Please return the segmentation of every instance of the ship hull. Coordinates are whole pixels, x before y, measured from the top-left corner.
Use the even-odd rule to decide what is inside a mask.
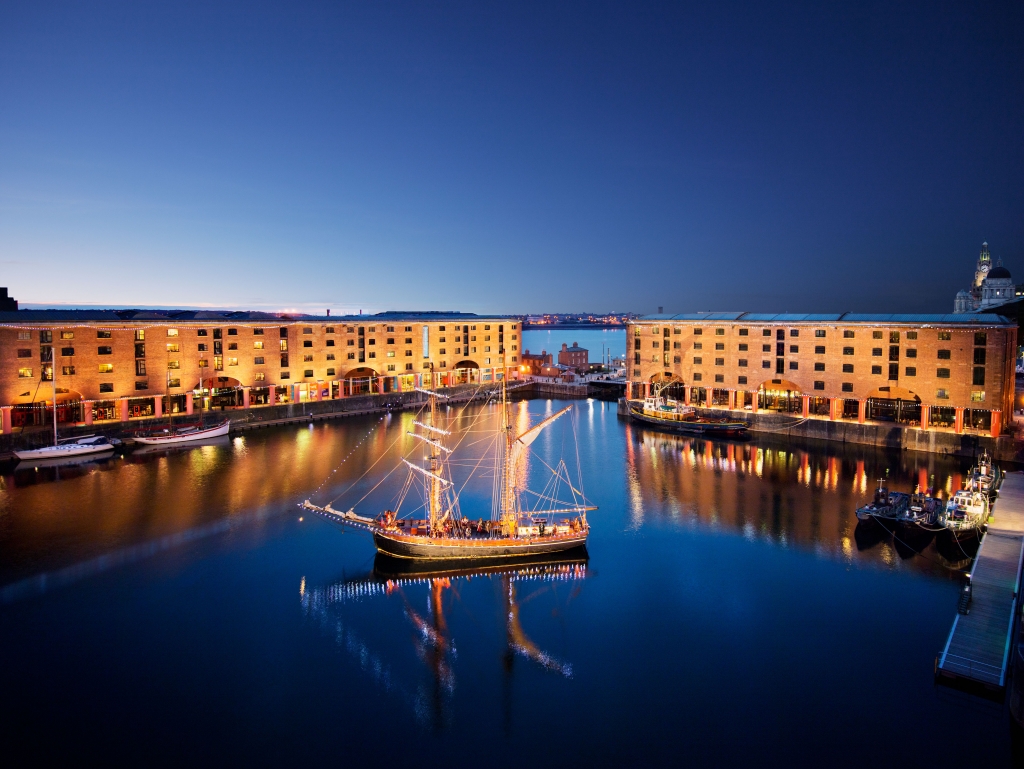
[[[631,414],[632,418],[642,423],[653,426],[665,431],[683,434],[702,435],[736,436],[745,435],[749,426],[744,422],[726,422],[720,423],[712,422],[667,420],[649,416],[632,409]]]
[[[497,561],[569,551],[586,546],[587,533],[546,537],[457,540],[459,539],[432,540],[426,537],[414,537],[406,535],[392,535],[374,530],[373,537],[378,551],[392,557],[405,559],[449,561]]]

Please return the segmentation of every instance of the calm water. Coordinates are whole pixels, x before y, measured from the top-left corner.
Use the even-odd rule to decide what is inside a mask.
[[[523,332],[523,349],[535,354],[545,350],[553,355],[557,363],[557,353],[563,343],[571,347],[574,341],[589,351],[589,359],[593,362],[601,362],[602,344],[606,350],[611,350],[613,357],[622,357],[626,354],[625,329],[569,329],[554,328],[550,329],[529,329]]]
[[[251,433],[216,445],[55,470],[6,471],[0,495],[0,650],[6,749],[47,759],[102,755],[119,761],[288,764],[320,759],[352,766],[377,761],[454,766],[638,765],[648,761],[699,765],[998,766],[1010,764],[1009,720],[1001,709],[976,704],[932,684],[932,665],[954,617],[958,585],[947,569],[960,557],[926,541],[906,544],[858,531],[852,510],[886,469],[904,488],[924,479],[955,486],[965,464],[924,454],[888,454],[831,446],[806,451],[773,442],[708,443],[639,430],[619,421],[613,404],[578,401],[575,424],[563,419],[537,443],[539,457],[554,463],[577,431],[586,494],[596,502],[588,563],[516,573],[391,581],[375,574],[372,543],[298,510],[294,504],[312,492],[370,511],[391,503],[404,476],[372,489],[405,444],[411,414]],[[495,411],[484,406],[462,416],[464,461],[453,468],[460,484],[486,446]],[[483,464],[465,485],[467,515],[488,514],[492,478]],[[516,403],[516,418],[525,422],[561,407],[557,401]],[[979,743],[978,730],[992,721],[1001,740]],[[535,459],[529,472],[540,479],[544,465]]]

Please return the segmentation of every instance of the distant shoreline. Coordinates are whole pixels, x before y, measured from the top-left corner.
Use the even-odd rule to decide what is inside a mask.
[[[626,324],[596,323],[556,323],[532,324],[522,321],[522,330],[565,329],[626,329]]]

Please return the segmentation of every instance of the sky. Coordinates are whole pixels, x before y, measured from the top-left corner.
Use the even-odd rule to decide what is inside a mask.
[[[190,3],[0,2],[0,283],[22,302],[58,305],[198,306],[307,311],[451,310],[510,313],[589,311],[951,312],[955,291],[968,286],[982,241],[1024,282],[1024,4],[1018,3],[533,3]]]

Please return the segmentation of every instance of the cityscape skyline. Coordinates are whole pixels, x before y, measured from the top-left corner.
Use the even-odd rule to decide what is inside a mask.
[[[1016,93],[1024,68],[1022,8],[1009,4],[974,10],[878,5],[837,12],[797,4],[771,9],[686,6],[651,13],[643,8],[523,5],[511,10],[468,5],[363,7],[319,4],[167,10],[114,4],[80,6],[6,6],[0,13],[0,105],[0,266],[13,293],[27,304],[164,306],[400,308],[449,307],[484,313],[541,312],[585,302],[593,311],[717,310],[946,312],[983,240],[1013,272],[1024,254],[1021,129],[1024,109]]]

